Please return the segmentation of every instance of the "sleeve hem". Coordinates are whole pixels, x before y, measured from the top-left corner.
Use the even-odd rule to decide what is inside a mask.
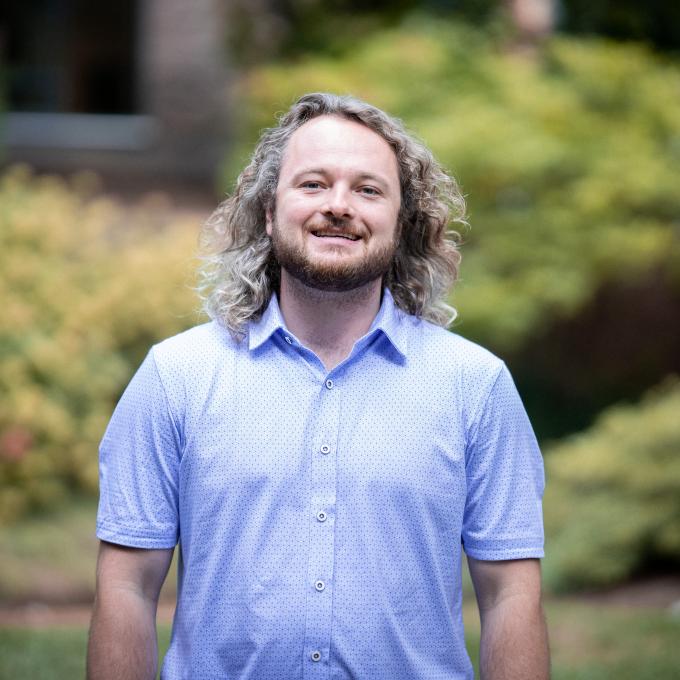
[[[145,535],[130,533],[129,530],[121,531],[104,527],[100,525],[97,528],[96,535],[100,540],[129,547],[153,549],[168,549],[173,548],[177,545],[177,541],[176,537]]]
[[[466,555],[475,559],[487,561],[495,561],[536,558],[543,558],[545,553],[542,546],[511,548],[509,549],[494,549],[475,547],[469,547],[464,549]]]

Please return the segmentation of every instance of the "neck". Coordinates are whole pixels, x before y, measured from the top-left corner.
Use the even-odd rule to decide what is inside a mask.
[[[381,280],[377,280],[354,290],[341,292],[323,291],[308,287],[282,270],[279,300],[281,312],[288,328],[306,346],[317,354],[327,370],[331,370],[348,356],[356,340],[366,334],[379,310],[381,299]]]

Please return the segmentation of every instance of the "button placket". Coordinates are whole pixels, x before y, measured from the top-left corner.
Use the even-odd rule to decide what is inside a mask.
[[[311,469],[311,493],[309,498],[310,548],[307,569],[306,627],[304,644],[309,660],[304,666],[304,680],[327,678],[330,670],[328,656],[331,643],[334,561],[336,483],[337,477],[337,445],[340,422],[341,390],[337,389],[338,385],[332,379],[324,379],[320,386],[317,418],[314,424],[314,445],[309,452]],[[318,652],[318,659],[313,655]]]

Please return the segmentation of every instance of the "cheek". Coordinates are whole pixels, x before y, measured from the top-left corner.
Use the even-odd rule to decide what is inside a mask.
[[[376,226],[379,225],[382,232],[388,233],[396,229],[397,227],[399,216],[399,211],[392,209],[383,209],[374,213],[370,218]]]
[[[317,207],[314,201],[308,200],[296,200],[288,201],[276,212],[280,223],[282,221],[295,224],[303,222],[315,213]]]

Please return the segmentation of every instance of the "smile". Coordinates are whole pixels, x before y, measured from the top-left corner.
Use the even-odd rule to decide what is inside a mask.
[[[323,238],[341,238],[346,240],[355,241],[360,240],[360,237],[356,235],[347,233],[330,232],[320,231],[314,231],[310,232],[316,237]]]

